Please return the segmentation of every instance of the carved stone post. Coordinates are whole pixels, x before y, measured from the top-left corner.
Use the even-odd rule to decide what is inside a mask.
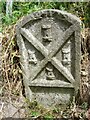
[[[22,21],[18,23],[16,28],[17,34],[17,40],[21,56],[21,62],[23,73],[24,73],[23,78],[24,83],[26,91],[29,94],[26,94],[30,101],[36,100],[38,103],[43,105],[46,107],[54,107],[57,103],[57,105],[62,104],[67,104],[73,97],[76,90],[77,92],[79,88],[80,72],[80,56],[81,58],[80,51],[80,19],[75,16],[69,13],[57,10],[53,10],[51,9],[49,10],[42,10],[29,15],[22,20]]]

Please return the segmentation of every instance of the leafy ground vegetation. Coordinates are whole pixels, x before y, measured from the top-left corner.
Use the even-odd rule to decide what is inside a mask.
[[[75,2],[70,3],[54,2],[27,2],[23,3],[19,2],[14,2],[13,4],[12,15],[6,15],[6,2],[2,1],[0,4],[2,20],[2,27],[0,27],[0,32],[1,30],[2,34],[0,34],[0,38],[2,39],[2,71],[1,69],[2,75],[2,81],[0,81],[0,95],[1,103],[0,101],[1,106],[0,111],[0,116],[1,118],[6,116],[11,117],[16,117],[14,116],[23,117],[28,117],[38,119],[44,118],[45,120],[57,118],[73,119],[85,119],[87,115],[88,104],[89,97],[88,99],[89,93],[89,83],[90,77],[88,73],[90,66],[89,56],[90,52],[90,2],[81,2],[73,3]],[[22,72],[20,64],[20,58],[19,51],[16,40],[15,26],[18,20],[23,18],[22,17],[35,11],[37,11],[43,9],[52,9],[57,9],[66,11],[71,13],[74,14],[80,18],[82,22],[81,35],[82,36],[81,47],[82,54],[81,57],[81,73],[80,90],[76,98],[77,99],[73,98],[73,102],[67,105],[67,107],[57,106],[54,108],[50,110],[50,109],[43,108],[42,106],[38,105],[36,101],[30,103],[27,99],[23,97],[24,95],[24,90],[22,78]],[[9,116],[5,114],[6,110],[4,103],[9,104],[10,108],[7,109],[11,109],[11,107],[14,109],[12,114]]]

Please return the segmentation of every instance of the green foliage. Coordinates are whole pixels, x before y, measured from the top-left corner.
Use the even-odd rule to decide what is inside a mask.
[[[90,28],[90,2],[88,3],[87,4],[86,8],[85,13],[86,11],[85,18],[85,22],[86,26]]]
[[[31,111],[31,117],[38,117],[40,113],[36,111]]]
[[[81,105],[82,106],[77,107],[73,106],[72,108],[72,106],[68,108],[67,104],[66,106],[61,105],[63,106],[60,107],[60,106],[55,107],[51,109],[45,108],[37,103],[36,101],[31,102],[27,99],[26,98],[27,108],[29,112],[27,113],[27,117],[39,119],[50,120],[54,120],[56,118],[73,118],[76,113],[78,119],[79,118],[85,118],[85,114],[87,107],[87,103],[86,102]]]
[[[48,114],[47,113],[44,117],[44,120],[53,120],[54,119],[52,115]]]
[[[57,9],[66,11],[76,15],[76,16],[80,17],[80,18],[85,24],[87,26],[89,25],[90,27],[90,12],[89,14],[90,8],[90,2],[15,2],[13,3],[13,7],[12,16],[6,16],[6,11],[5,13],[6,7],[5,9],[6,5],[6,2],[2,2],[1,4],[0,2],[0,5],[2,9],[3,14],[2,21],[4,25],[7,25],[16,23],[19,18],[24,16],[25,15],[29,14],[35,11],[37,11],[43,9]]]
[[[84,102],[81,106],[82,109],[87,110],[88,104],[87,102]]]

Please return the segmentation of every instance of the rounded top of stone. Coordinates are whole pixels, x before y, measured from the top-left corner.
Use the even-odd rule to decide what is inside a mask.
[[[76,22],[80,24],[81,22],[81,21],[77,16],[73,15],[72,14],[65,11],[63,11],[55,9],[45,9],[43,10],[39,10],[41,11],[34,12],[24,17],[22,17],[24,18],[20,20],[17,24],[18,27],[22,27],[29,22],[35,20],[42,19],[44,17],[51,17],[52,19],[52,15],[54,17],[55,16],[59,17],[57,18],[62,20],[66,21],[65,20],[70,23],[73,24]],[[50,27],[49,25],[48,27]]]

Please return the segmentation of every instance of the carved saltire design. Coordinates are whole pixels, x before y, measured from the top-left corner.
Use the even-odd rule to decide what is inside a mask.
[[[67,68],[63,66],[62,61],[60,62],[55,56],[55,55],[60,48],[61,48],[62,51],[62,46],[66,44],[65,43],[69,42],[67,41],[70,36],[72,35],[75,30],[76,29],[72,29],[75,28],[76,24],[75,24],[71,26],[64,32],[64,33],[61,38],[62,43],[62,45],[59,41],[58,39],[56,43],[55,44],[56,47],[52,49],[54,50],[50,49],[53,51],[47,51],[49,50],[45,48],[42,43],[41,43],[36,39],[38,38],[36,38],[31,34],[33,33],[30,33],[28,29],[22,28],[21,29],[21,34],[35,47],[38,51],[42,53],[45,58],[40,62],[40,66],[39,64],[35,70],[33,67],[33,72],[30,76],[30,85],[32,80],[33,82],[34,78],[35,80],[37,76],[40,72],[45,66],[48,62],[48,61],[52,63],[53,66],[54,64],[55,68],[57,68],[60,73],[62,73],[62,75],[64,75],[67,80],[71,82],[70,83],[74,84],[75,81],[72,75],[68,70]]]
[[[46,11],[42,11],[34,13],[28,16],[20,22],[17,26],[17,34],[19,49],[20,47],[21,59],[22,67],[24,75],[23,77],[24,79],[24,83],[28,89],[30,96],[29,94],[31,100],[34,93],[32,92],[34,88],[41,90],[37,87],[44,88],[64,88],[68,88],[72,89],[73,88],[77,89],[79,85],[77,84],[79,84],[78,80],[80,79],[79,73],[80,69],[80,42],[80,21],[74,16],[70,14],[56,10],[44,10]],[[39,100],[40,96],[38,97],[39,93],[35,93],[35,94]],[[59,96],[60,100],[61,99],[60,97],[62,96]],[[50,92],[53,94],[51,91]]]

